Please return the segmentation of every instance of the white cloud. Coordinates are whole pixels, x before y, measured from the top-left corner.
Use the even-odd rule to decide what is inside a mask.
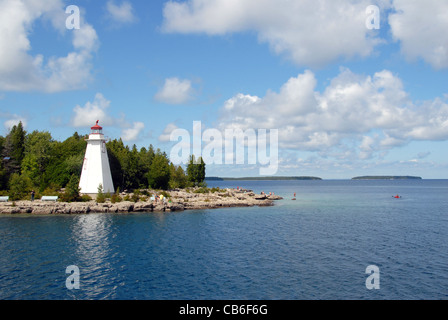
[[[170,139],[171,134],[174,130],[178,129],[178,126],[173,123],[169,123],[165,128],[163,132],[159,137],[158,140],[161,142],[168,142],[172,141]]]
[[[334,0],[330,1],[322,0],[281,1],[277,0],[190,0],[183,2],[168,1],[164,8],[164,22],[162,28],[165,32],[188,33],[205,33],[211,35],[223,35],[229,33],[249,31],[256,31],[261,42],[267,42],[275,53],[285,55],[299,65],[318,67],[334,61],[340,58],[365,57],[371,54],[374,48],[381,40],[376,37],[376,33],[366,28],[366,8],[372,4],[370,0]],[[382,9],[387,9],[390,5],[389,0],[376,1]]]
[[[10,114],[11,118],[5,121],[4,124],[5,129],[9,132],[13,127],[13,126],[18,125],[21,121],[23,126],[25,129],[27,125],[27,121],[25,118],[18,115],[11,115]]]
[[[392,34],[395,40],[400,41],[402,53],[409,59],[414,60],[421,58],[430,64],[436,69],[448,68],[448,34],[446,31],[448,28],[448,19],[447,15],[448,9],[448,1],[432,0],[425,1],[413,0],[393,0],[393,6],[396,12],[389,15],[389,22]]]
[[[74,50],[63,57],[51,57],[47,59],[39,53],[34,56],[28,54],[32,47],[29,37],[33,30],[33,24],[40,19],[46,19],[51,21],[54,28],[62,34],[69,34],[65,27],[65,22],[64,18],[68,17],[65,11],[64,3],[60,0],[2,0],[0,4],[0,90],[9,91],[33,91],[56,92],[83,88],[91,78],[91,62],[92,54],[96,48],[98,39],[96,32],[88,23],[83,22],[80,30],[70,30],[73,34],[73,44]]]
[[[140,122],[134,122],[131,128],[124,129],[121,136],[123,141],[126,142],[139,140],[138,139],[141,133],[144,129],[145,127],[144,123]]]
[[[74,127],[84,127],[93,126],[97,120],[100,120],[101,124],[108,125],[114,125],[114,121],[110,115],[108,114],[108,110],[110,106],[110,101],[107,100],[101,93],[97,93],[93,102],[88,102],[82,107],[78,105],[73,109],[74,113],[74,117],[72,118],[71,125]]]
[[[111,109],[110,111],[111,102],[104,97],[102,93],[97,93],[93,101],[89,101],[82,107],[78,105],[73,109],[73,116],[69,124],[74,127],[92,127],[98,119],[101,126],[117,127],[122,130],[121,135],[122,140],[126,142],[135,141],[139,139],[145,127],[144,123],[139,121],[131,123],[125,119],[125,115],[121,113],[119,117],[111,116]],[[53,120],[57,122],[57,119]]]
[[[106,8],[110,18],[114,21],[118,23],[131,23],[136,21],[137,19],[134,14],[132,5],[129,1],[124,1],[121,5],[117,5],[114,1],[111,0],[107,2],[107,6]]]
[[[441,99],[437,99],[416,105],[409,98],[403,87],[402,81],[388,70],[378,72],[371,76],[363,76],[355,74],[346,68],[339,73],[322,92],[316,91],[317,82],[313,73],[308,71],[288,80],[277,92],[269,91],[263,98],[240,94],[234,96],[224,104],[220,121],[220,129],[230,128],[251,129],[279,129],[279,143],[281,148],[294,150],[318,152],[321,156],[341,159],[353,157],[365,159],[380,155],[395,147],[404,145],[414,140],[448,140],[448,104]]]
[[[181,104],[189,102],[193,99],[194,90],[192,86],[192,82],[187,79],[183,80],[175,77],[166,79],[164,85],[155,96],[155,100],[168,104]]]

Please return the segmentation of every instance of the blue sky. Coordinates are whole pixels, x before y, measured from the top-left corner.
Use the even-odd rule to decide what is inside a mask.
[[[62,141],[76,132],[86,133],[98,118],[110,139],[121,138],[130,146],[147,147],[151,144],[169,153],[176,143],[168,138],[174,129],[193,130],[193,121],[201,121],[204,129],[216,129],[223,133],[229,128],[279,130],[278,175],[311,175],[329,179],[349,178],[359,175],[417,175],[426,178],[448,178],[448,34],[448,2],[436,0],[426,1],[394,0],[358,1],[264,0],[113,1],[87,0],[0,0],[0,134],[5,136],[12,125],[22,121],[28,131],[48,130],[54,139]],[[260,165],[208,165],[208,176],[257,176]],[[66,7],[73,4],[80,9],[80,29],[68,29]],[[365,25],[371,14],[365,10],[370,4],[379,7],[380,30],[369,30]]]

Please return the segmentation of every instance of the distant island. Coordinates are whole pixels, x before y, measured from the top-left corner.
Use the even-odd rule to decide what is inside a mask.
[[[423,179],[421,177],[411,176],[361,176],[359,177],[355,177],[351,179],[353,180],[419,180]]]
[[[321,180],[323,179],[318,177],[298,176],[293,176],[289,177],[285,176],[273,176],[269,177],[249,177],[233,178],[223,177],[225,178],[219,177],[206,177],[205,180],[208,181],[275,181],[296,180]]]

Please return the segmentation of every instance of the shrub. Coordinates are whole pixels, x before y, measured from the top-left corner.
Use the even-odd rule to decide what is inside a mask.
[[[106,199],[106,197],[104,193],[103,192],[103,186],[100,184],[98,188],[98,193],[96,198],[96,202],[99,203],[105,203]]]
[[[94,199],[91,198],[93,197],[91,197],[88,195],[82,195],[80,199],[81,202],[88,202]]]
[[[122,198],[119,194],[115,193],[111,196],[111,203],[118,203],[124,200]]]
[[[205,194],[210,193],[210,189],[209,189],[205,187],[202,187],[197,189],[193,192],[196,193]]]
[[[79,184],[79,179],[76,175],[72,175],[65,189],[65,192],[61,195],[60,200],[64,202],[73,202],[81,200]]]

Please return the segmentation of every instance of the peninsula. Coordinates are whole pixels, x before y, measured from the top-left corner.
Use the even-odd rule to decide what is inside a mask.
[[[359,177],[355,177],[351,179],[354,180],[410,180],[419,180],[423,179],[421,177],[411,176],[361,176]]]
[[[271,176],[269,177],[243,177],[239,178],[231,177],[206,177],[205,180],[208,181],[276,181],[297,180],[321,180],[323,179],[318,177],[300,176]]]
[[[39,200],[31,201],[0,202],[0,214],[30,214],[37,215],[62,214],[116,213],[166,212],[180,212],[186,210],[194,210],[224,208],[234,207],[273,206],[275,200],[283,200],[281,196],[263,194],[258,195],[250,190],[240,189],[223,189],[194,188],[190,189],[177,189],[170,191],[165,191],[161,192],[162,197],[142,197],[135,201],[123,201],[112,203],[109,199],[102,203],[93,200],[86,202],[61,202],[57,201],[51,202]],[[125,199],[135,199],[133,194],[126,194]],[[154,192],[153,195],[158,195],[158,192]]]

